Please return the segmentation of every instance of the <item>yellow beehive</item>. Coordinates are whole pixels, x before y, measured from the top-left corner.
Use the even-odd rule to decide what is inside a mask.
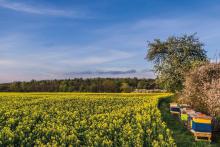
[[[190,131],[192,128],[192,119],[199,113],[196,113],[193,109],[192,111],[188,111],[187,113],[188,117],[187,123],[187,127]]]
[[[197,116],[193,118],[193,121],[197,123],[202,123],[211,124],[212,120],[212,117],[208,116],[204,114],[201,114],[197,115]]]
[[[197,132],[211,133],[212,131],[212,117],[208,116],[204,114],[201,113],[192,118],[192,129]]]

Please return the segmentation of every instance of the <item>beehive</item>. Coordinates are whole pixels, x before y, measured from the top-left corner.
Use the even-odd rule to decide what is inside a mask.
[[[195,111],[191,111],[187,113],[188,118],[187,119],[187,127],[190,131],[192,128],[192,121],[193,117],[195,117],[198,113],[195,112]]]
[[[180,108],[178,104],[176,103],[170,103],[170,112],[173,114],[180,114]]]
[[[212,130],[212,117],[208,116],[204,114],[200,114],[196,115],[196,116],[192,118],[192,130],[194,130],[196,132],[211,132]]]
[[[188,118],[188,115],[191,114],[195,113],[195,111],[191,109],[187,108],[182,108],[181,111],[181,117],[180,117],[182,121],[187,122]]]
[[[181,113],[181,120],[185,122],[186,120],[187,122],[188,116],[186,113]]]

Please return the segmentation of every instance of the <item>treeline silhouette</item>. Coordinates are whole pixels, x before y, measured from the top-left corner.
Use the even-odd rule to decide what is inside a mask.
[[[136,89],[158,89],[158,85],[156,84],[154,79],[149,79],[127,78],[95,78],[89,79],[75,78],[77,79],[56,80],[45,80],[39,81],[33,80],[29,82],[17,82],[0,84],[0,91],[3,92],[131,92],[135,90]]]

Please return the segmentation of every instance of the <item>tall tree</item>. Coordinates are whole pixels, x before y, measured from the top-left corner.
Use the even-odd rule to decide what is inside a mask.
[[[120,86],[121,92],[123,92],[128,93],[132,91],[132,89],[128,83],[122,83],[121,88]]]
[[[152,42],[149,42],[148,47],[149,48],[147,54],[146,58],[150,61],[153,61],[155,65],[154,66],[155,71],[157,75],[157,82],[165,89],[173,92],[182,90],[183,86],[184,78],[185,73],[189,72],[191,69],[202,63],[207,61],[207,57],[206,52],[203,47],[204,46],[195,35],[195,34],[191,35],[184,35],[179,37],[173,36],[164,41],[159,40],[161,39],[156,39]]]
[[[115,89],[116,85],[114,81],[110,80],[105,80],[102,85],[105,92],[115,92],[116,90]]]

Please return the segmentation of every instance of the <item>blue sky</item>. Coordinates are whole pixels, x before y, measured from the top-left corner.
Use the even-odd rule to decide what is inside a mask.
[[[139,0],[135,1],[127,0],[49,0],[0,0],[0,82],[5,82],[22,80],[41,79],[67,78],[65,73],[87,71],[119,71],[136,70],[138,73],[152,69],[152,64],[147,62],[144,58],[147,50],[147,41],[151,41],[155,38],[159,38],[164,39],[171,35],[191,34],[197,32],[198,36],[205,45],[209,58],[212,60],[216,58],[215,54],[220,52],[219,44],[220,34],[220,1],[216,0],[186,0],[182,1],[170,0]],[[143,76],[150,77],[154,76],[149,71]]]

